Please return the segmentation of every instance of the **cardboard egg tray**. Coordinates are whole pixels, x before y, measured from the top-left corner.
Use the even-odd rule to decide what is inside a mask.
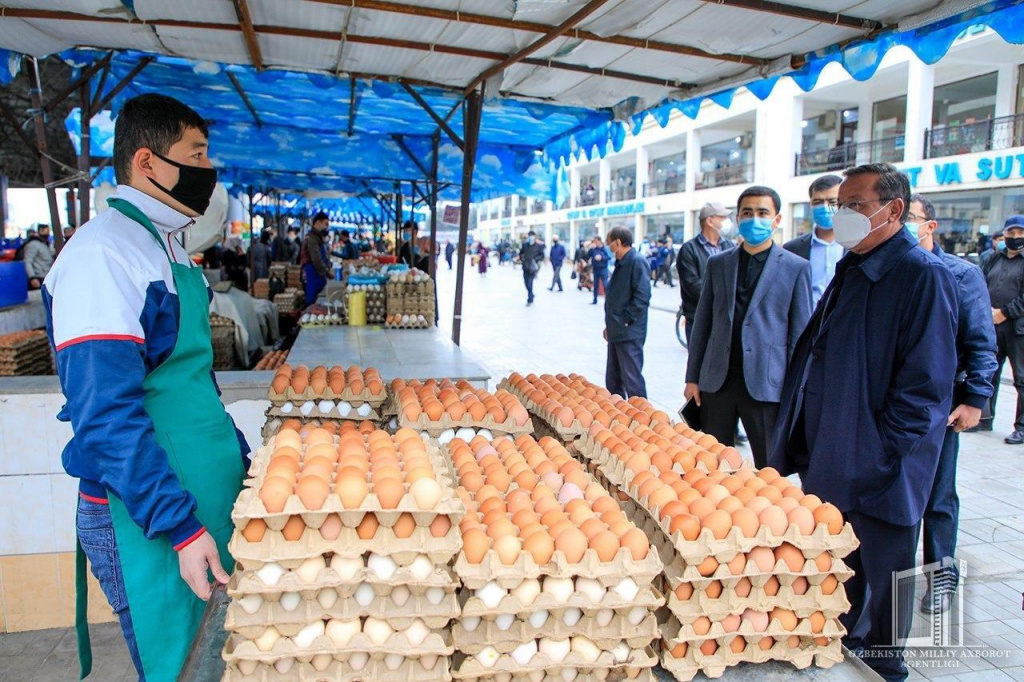
[[[578,671],[572,682],[655,682],[659,679],[654,673],[652,668],[638,668],[618,667],[616,668],[597,668]],[[502,677],[497,679],[519,682],[564,682],[563,671],[559,669],[547,675],[542,671],[536,670],[529,673],[521,673],[517,674],[501,673]],[[488,675],[475,678],[471,677],[460,679],[467,680],[478,680],[485,682],[495,679],[496,675]]]
[[[231,577],[227,590],[229,595],[234,598],[245,595],[258,594],[269,600],[278,600],[282,592],[297,592],[305,599],[314,599],[321,589],[335,589],[341,598],[351,598],[361,584],[369,584],[378,597],[385,597],[391,594],[392,589],[399,585],[407,587],[413,596],[424,595],[429,588],[439,587],[445,590],[446,594],[454,594],[459,584],[448,565],[435,566],[434,570],[423,579],[418,579],[412,575],[408,565],[400,565],[391,577],[384,579],[365,566],[350,579],[344,579],[332,568],[328,567],[320,571],[314,583],[304,583],[294,571],[305,560],[298,560],[275,562],[288,570],[272,585],[265,584],[256,573],[267,564],[263,561],[251,561],[238,559],[238,567]]]
[[[780,587],[777,595],[771,596],[764,593],[763,589],[752,588],[750,594],[742,598],[732,589],[723,588],[720,596],[712,600],[703,590],[694,592],[688,600],[679,600],[672,590],[668,592],[667,605],[674,616],[682,623],[688,623],[703,615],[713,620],[719,620],[727,615],[738,614],[748,609],[767,612],[777,607],[786,608],[794,611],[798,617],[807,617],[815,611],[821,611],[829,619],[837,618],[851,609],[843,584],[841,583],[831,595],[823,595],[817,585],[811,585],[803,595],[794,594],[791,586]]]
[[[555,551],[550,562],[538,566],[530,553],[523,550],[512,565],[503,565],[494,549],[489,549],[479,564],[470,564],[460,551],[454,565],[455,571],[465,587],[476,590],[493,580],[506,589],[512,589],[525,579],[547,576],[562,578],[586,577],[599,580],[607,588],[626,578],[632,579],[641,588],[650,585],[663,569],[663,565],[656,551],[649,551],[646,557],[639,561],[634,560],[628,549],[622,547],[611,561],[602,562],[593,549],[587,549],[579,563],[568,563],[563,552]]]
[[[264,444],[268,443],[270,439],[279,433],[282,425],[286,419],[298,419],[305,426],[318,427],[330,425],[337,425],[339,421],[352,421],[359,424],[365,421],[371,421],[377,429],[384,430],[383,419],[377,420],[345,419],[323,418],[313,417],[307,418],[300,415],[285,416],[270,414],[274,408],[271,407],[264,413],[267,418],[261,431],[261,435],[264,440]]]
[[[575,608],[584,612],[585,616],[604,609],[613,610],[616,615],[625,615],[634,608],[641,607],[654,611],[665,603],[665,599],[658,590],[648,586],[642,587],[633,600],[627,600],[613,591],[607,591],[601,601],[596,603],[580,592],[573,592],[566,602],[560,603],[549,593],[542,592],[529,604],[524,604],[514,595],[510,593],[503,598],[496,607],[490,608],[468,590],[464,589],[459,591],[459,599],[462,617],[479,617],[485,620],[493,620],[496,616],[506,614],[527,615],[539,610],[546,610],[554,617],[560,618],[566,610]]]
[[[224,648],[224,656],[227,661],[244,659],[265,662],[272,662],[288,657],[304,661],[311,660],[315,655],[328,654],[334,656],[364,652],[374,659],[381,659],[390,654],[397,654],[408,657],[428,655],[449,656],[454,652],[450,632],[444,630],[428,634],[425,640],[415,647],[403,632],[396,632],[380,645],[373,644],[364,632],[356,633],[344,647],[337,646],[325,635],[319,636],[306,648],[300,648],[289,638],[283,637],[276,642],[270,651],[261,651],[252,640],[237,634],[230,634]]]
[[[320,398],[309,401],[295,402],[286,402],[278,405],[273,403],[268,412],[269,416],[300,418],[304,420],[311,419],[347,420],[358,421],[368,420],[378,422],[383,419],[379,407],[375,407],[369,403],[354,403],[346,401],[337,401],[327,398]]]
[[[584,618],[572,626],[568,626],[560,619],[549,617],[541,627],[535,627],[525,621],[516,620],[508,630],[502,631],[494,621],[483,621],[473,631],[467,631],[459,620],[454,623],[452,629],[453,640],[457,650],[464,654],[475,655],[488,646],[493,646],[500,654],[509,654],[526,641],[546,637],[561,639],[577,636],[584,636],[591,640],[601,649],[608,650],[624,640],[631,649],[643,649],[661,636],[657,620],[653,613],[648,613],[639,624],[633,625],[624,617],[615,617],[606,626],[599,625],[594,618]]]
[[[456,679],[489,678],[501,673],[510,673],[514,678],[538,671],[546,671],[549,675],[544,679],[561,680],[560,671],[566,668],[576,668],[581,675],[600,670],[621,670],[623,677],[613,677],[609,674],[608,680],[624,678],[626,669],[635,668],[653,668],[658,662],[653,649],[649,646],[642,649],[632,650],[625,661],[617,661],[609,651],[602,651],[595,661],[588,661],[577,652],[571,652],[561,661],[556,663],[544,654],[537,653],[526,666],[519,665],[507,654],[501,655],[491,667],[485,667],[473,657],[457,653],[452,660],[452,677]]]
[[[333,392],[329,386],[319,393],[314,391],[312,386],[307,386],[303,392],[295,392],[290,385],[281,393],[277,393],[272,388],[268,388],[268,398],[273,405],[282,405],[289,402],[299,404],[309,401],[329,400],[334,401],[343,401],[358,405],[366,403],[378,408],[387,400],[388,392],[386,383],[381,379],[383,388],[379,393],[373,394],[366,387],[358,393],[353,392],[348,385],[346,377],[346,385],[340,393]]]
[[[595,440],[588,433],[580,437],[574,444],[575,451],[584,458],[594,462],[605,471],[609,480],[619,485],[623,485],[635,475],[627,469],[624,462]],[[718,470],[729,473],[737,471],[744,466],[738,468],[732,467],[725,459],[720,459]],[[671,470],[683,476],[686,472],[679,463],[674,463]],[[712,473],[703,462],[698,462],[695,467],[707,473]],[[651,474],[658,470],[652,467]]]
[[[587,433],[590,425],[584,426],[577,417],[569,426],[565,426],[548,411],[542,408],[516,387],[506,378],[499,383],[496,388],[505,390],[517,397],[531,415],[535,416],[542,420],[553,433],[564,442],[570,442]]]
[[[245,637],[254,638],[259,636],[268,623],[273,624],[284,636],[292,636],[312,621],[329,619],[352,620],[356,618],[371,617],[385,620],[396,629],[407,629],[416,619],[420,619],[432,630],[444,629],[452,619],[460,616],[456,596],[452,594],[445,594],[440,604],[433,604],[424,595],[410,596],[407,602],[400,607],[388,597],[377,597],[366,606],[361,606],[352,598],[340,598],[329,608],[324,608],[316,599],[301,600],[297,607],[290,611],[282,607],[280,601],[266,601],[251,615],[236,600],[229,604],[224,628],[230,631],[238,632]]]
[[[786,661],[802,671],[812,665],[826,669],[844,660],[840,638],[844,631],[830,638],[825,647],[814,643],[813,638],[828,635],[800,636],[800,648],[789,647],[788,638],[792,634],[780,629],[776,634],[784,638],[776,641],[770,649],[762,650],[757,645],[757,640],[772,633],[749,633],[743,636],[748,639],[746,649],[739,653],[732,652],[727,646],[738,633],[732,633],[720,639],[718,651],[709,657],[699,651],[699,644],[689,643],[686,656],[676,659],[669,654],[673,647],[681,641],[679,637],[679,624],[671,620],[662,625],[663,643],[661,661],[664,668],[679,680],[685,682],[692,679],[699,673],[711,678],[721,677],[727,668],[744,662],[761,663],[771,660]],[[835,632],[842,629],[837,623],[827,623],[825,630]]]
[[[264,536],[259,542],[249,543],[236,528],[229,543],[229,552],[237,560],[277,561],[296,559],[300,560],[331,553],[347,556],[356,556],[369,552],[386,555],[403,565],[409,564],[419,555],[426,555],[434,565],[446,565],[461,550],[462,538],[458,525],[453,525],[446,536],[439,538],[433,537],[425,526],[418,526],[409,538],[398,539],[390,529],[384,528],[382,523],[373,538],[366,540],[359,538],[355,528],[345,527],[336,539],[330,540],[323,537],[318,530],[307,525],[299,539],[294,541],[286,540],[281,532],[268,528]]]
[[[303,662],[296,660],[282,673],[274,665],[247,660],[234,661],[227,665],[222,682],[321,682],[326,679],[341,682],[358,682],[364,680],[372,680],[382,682],[450,682],[449,657],[438,657],[431,668],[425,669],[418,658],[407,658],[403,664],[394,670],[390,669],[382,659],[372,659],[358,670],[353,669],[346,661],[338,660],[332,656],[318,661],[318,665],[313,665],[312,661]],[[241,671],[244,666],[247,672]]]
[[[485,429],[490,431],[495,438],[502,435],[517,436],[521,434],[531,434],[534,430],[532,421],[528,420],[526,424],[521,426],[516,423],[514,419],[507,417],[505,421],[499,423],[488,414],[481,420],[473,420],[468,413],[458,420],[453,420],[446,411],[439,420],[430,420],[424,412],[415,420],[409,420],[397,409],[393,409],[392,413],[397,414],[398,425],[428,434],[436,438],[449,429],[457,430],[461,428],[470,428],[476,430]]]
[[[721,621],[712,621],[710,630],[706,634],[700,635],[695,632],[691,623],[680,623],[678,629],[673,637],[665,638],[671,647],[680,642],[702,642],[709,639],[715,639],[721,642],[730,640],[736,635],[742,635],[746,638],[753,639],[759,639],[765,636],[770,636],[776,639],[787,638],[794,635],[809,639],[817,637],[824,637],[836,640],[846,634],[846,630],[837,619],[826,619],[823,629],[820,633],[813,633],[809,618],[799,618],[796,627],[791,630],[784,629],[778,621],[773,619],[764,631],[755,631],[752,624],[747,621],[742,621],[738,629],[732,632],[726,632],[723,628]]]

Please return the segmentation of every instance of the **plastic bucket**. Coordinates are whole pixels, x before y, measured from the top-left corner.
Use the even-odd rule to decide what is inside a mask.
[[[0,308],[8,307],[26,303],[28,299],[28,280],[24,262],[19,260],[10,262],[0,262]]]
[[[353,292],[348,295],[348,324],[351,326],[365,326],[367,323],[367,297],[366,292],[360,291],[358,292]]]

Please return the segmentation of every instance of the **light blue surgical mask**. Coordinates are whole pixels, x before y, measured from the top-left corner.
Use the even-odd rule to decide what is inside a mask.
[[[904,225],[911,235],[911,236],[919,241],[920,240],[919,231],[919,224],[915,222],[906,222]]]
[[[740,236],[748,243],[752,246],[757,246],[763,243],[770,238],[774,230],[771,220],[755,217],[746,219],[740,221],[738,227]]]
[[[1000,241],[995,244],[995,247],[997,251],[1005,251],[1006,249],[1006,245],[1005,241]]]
[[[833,221],[834,209],[830,206],[826,204],[818,205],[812,207],[812,218],[816,226],[826,230],[831,230],[833,226]]]

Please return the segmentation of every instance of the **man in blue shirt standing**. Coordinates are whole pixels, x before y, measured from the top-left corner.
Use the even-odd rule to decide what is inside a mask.
[[[599,292],[603,292],[607,297],[607,291],[609,283],[609,265],[612,254],[604,244],[600,236],[595,236],[593,240],[593,245],[588,254],[588,258],[592,267],[593,279],[593,298],[592,305],[597,305]],[[640,257],[638,253],[636,257]]]
[[[958,292],[953,274],[936,256],[924,252],[903,225],[907,218],[911,193],[908,177],[890,164],[871,164],[848,169],[839,190],[838,210],[833,219],[836,241],[850,251],[838,264],[835,275],[797,344],[785,378],[769,463],[786,475],[799,472],[804,490],[838,507],[852,526],[861,546],[844,560],[856,574],[845,584],[851,610],[839,619],[848,631],[844,644],[887,680],[904,680],[908,675],[902,651],[912,623],[913,608],[902,600],[895,614],[894,573],[915,568],[919,533],[939,463],[939,454],[949,420],[957,359]]]
[[[787,242],[783,248],[809,261],[811,265],[812,310],[816,306],[826,288],[834,276],[836,265],[844,254],[844,250],[834,239],[832,216],[835,212],[839,188],[842,178],[837,175],[825,175],[814,181],[809,188],[809,195],[814,227],[812,231]]]
[[[560,276],[560,271],[563,263],[566,257],[566,252],[565,247],[561,244],[557,235],[552,235],[552,245],[549,254],[549,258],[553,271],[553,279],[548,291],[553,291],[556,284],[560,293],[563,291],[563,287]]]
[[[651,294],[651,274],[647,262],[633,247],[633,234],[627,227],[617,227],[608,232],[608,244],[616,259],[616,266],[606,291],[604,337],[608,344],[606,375],[606,386],[609,391],[626,398],[636,396],[646,398],[647,394],[643,374],[643,347],[646,339],[648,311]]]

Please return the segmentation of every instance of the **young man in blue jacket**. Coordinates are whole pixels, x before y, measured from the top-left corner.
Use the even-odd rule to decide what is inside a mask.
[[[549,253],[549,257],[553,272],[553,279],[548,291],[553,291],[556,285],[560,292],[564,291],[560,276],[560,271],[566,256],[566,248],[561,244],[557,235],[552,235],[552,245]]]
[[[602,292],[607,296],[607,289],[609,285],[609,266],[612,256],[611,252],[605,245],[600,236],[595,236],[593,240],[593,244],[588,253],[588,259],[592,268],[593,280],[593,296],[592,305],[597,305],[599,293]]]
[[[646,397],[646,385],[642,374],[643,366],[643,347],[646,339],[648,308],[651,296],[650,270],[646,260],[633,249],[633,234],[628,228],[616,227],[607,234],[608,245],[616,260],[616,265],[606,292],[604,337],[608,344],[606,375],[606,386],[609,391],[627,398],[635,396]]]

